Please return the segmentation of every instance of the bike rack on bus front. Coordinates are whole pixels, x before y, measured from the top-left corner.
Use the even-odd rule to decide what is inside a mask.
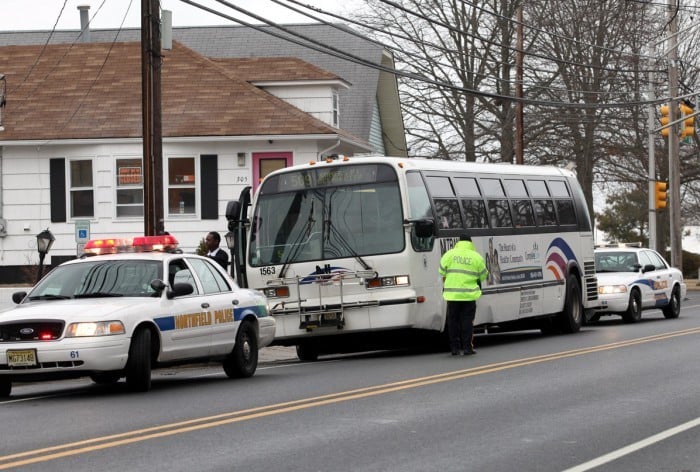
[[[348,281],[355,280],[357,285],[366,285],[366,280],[376,278],[378,274],[374,271],[357,271],[353,272],[314,274],[302,277],[297,276],[280,279],[273,279],[267,282],[267,287],[296,285],[297,300],[283,301],[273,306],[270,311],[272,315],[280,315],[297,314],[300,319],[299,328],[311,331],[316,328],[329,327],[343,328],[345,324],[345,309],[379,305],[379,301],[363,301],[349,302],[344,299],[345,295],[343,289],[346,284],[351,285]],[[309,300],[301,297],[301,285],[316,285],[318,289],[318,304],[309,306],[302,305]],[[337,287],[337,293],[324,295],[324,289],[334,288]],[[338,303],[324,303],[324,299],[337,297]]]

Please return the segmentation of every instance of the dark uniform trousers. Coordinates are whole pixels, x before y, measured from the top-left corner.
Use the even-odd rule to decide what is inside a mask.
[[[475,318],[476,306],[476,301],[447,301],[447,317],[450,345],[452,352],[461,351],[473,351],[473,323]]]

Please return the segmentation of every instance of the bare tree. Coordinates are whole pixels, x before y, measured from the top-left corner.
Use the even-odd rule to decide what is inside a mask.
[[[510,97],[514,49],[511,45],[513,30],[512,22],[508,21],[519,2],[500,0],[467,2],[463,0],[406,0],[399,4],[377,0],[368,0],[369,12],[362,16],[362,21],[371,27],[376,38],[396,49],[397,65],[417,78],[401,78],[401,97],[412,154],[449,159],[496,161],[512,161],[513,137],[513,113],[511,100],[499,100],[498,96]]]

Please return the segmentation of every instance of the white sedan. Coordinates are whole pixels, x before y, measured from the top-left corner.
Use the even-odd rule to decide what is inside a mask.
[[[14,294],[15,307],[0,313],[0,397],[10,396],[13,382],[89,376],[97,383],[114,383],[124,376],[130,391],[147,391],[151,387],[151,368],[210,360],[220,360],[228,377],[250,377],[256,372],[259,348],[271,344],[275,333],[275,320],[268,314],[265,297],[258,291],[239,288],[221,267],[209,258],[172,251],[156,252],[135,252],[141,247],[153,249],[156,236],[130,240],[89,242],[85,250],[99,253],[112,252],[126,248],[129,253],[92,256],[66,262],[49,273],[29,293],[19,292]]]
[[[595,261],[600,305],[591,319],[596,320],[602,315],[620,315],[626,323],[632,323],[640,321],[643,309],[661,309],[666,318],[676,318],[680,315],[681,301],[686,295],[686,285],[681,271],[670,266],[658,252],[650,249],[638,247],[616,246],[616,247],[595,248]]]

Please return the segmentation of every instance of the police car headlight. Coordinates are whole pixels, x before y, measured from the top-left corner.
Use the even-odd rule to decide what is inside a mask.
[[[606,286],[598,286],[598,293],[602,295],[607,294],[612,294],[627,293],[627,285],[608,285]]]
[[[125,330],[121,321],[106,321],[104,322],[87,322],[73,323],[69,325],[66,331],[66,337],[82,337],[103,336],[124,334]]]

